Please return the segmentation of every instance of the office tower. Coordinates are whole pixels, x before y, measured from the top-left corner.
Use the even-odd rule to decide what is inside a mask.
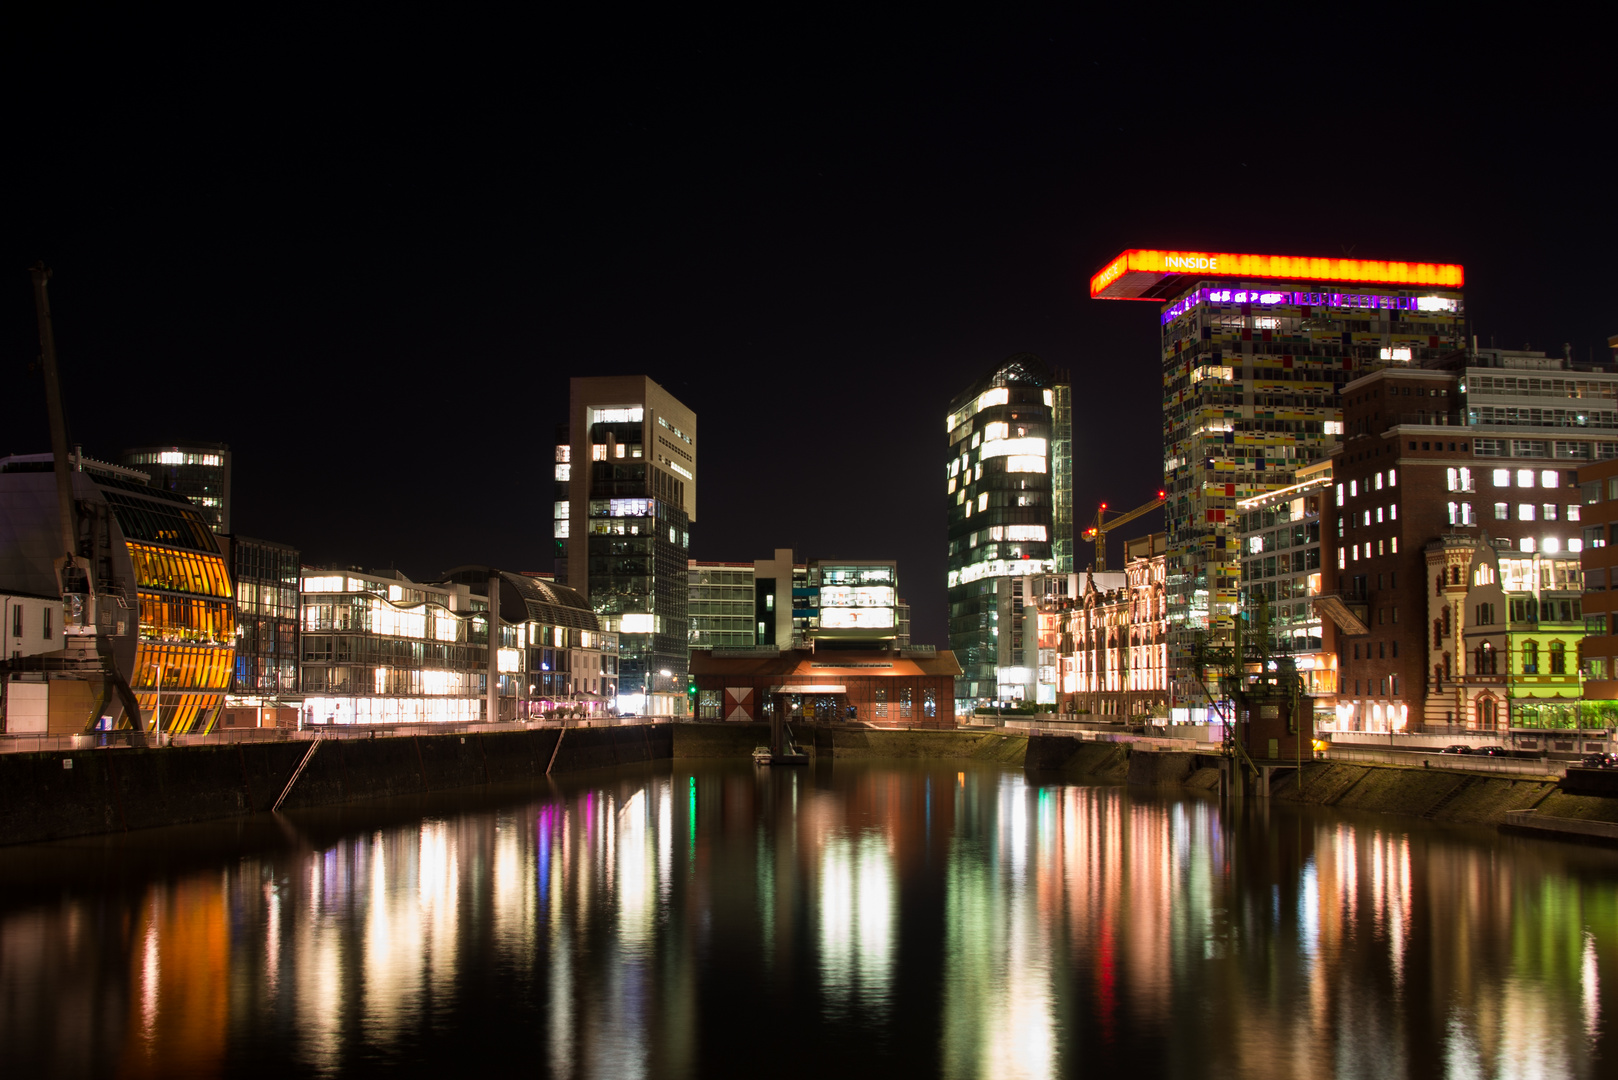
[[[1597,491],[1580,487],[1581,470],[1618,458],[1618,372],[1528,351],[1476,350],[1455,354],[1424,369],[1391,367],[1350,382],[1342,390],[1346,436],[1335,456],[1321,555],[1329,585],[1317,605],[1335,622],[1339,683],[1333,727],[1340,731],[1465,730],[1496,732],[1554,727],[1577,719],[1567,706],[1580,696],[1579,658],[1585,627],[1581,603],[1581,554],[1607,536],[1583,520]]]
[[[979,702],[1002,698],[998,669],[1020,666],[1024,579],[1033,574],[1073,572],[1071,384],[1067,374],[1031,354],[1017,354],[1003,361],[950,402],[946,423],[949,451],[945,468],[949,515],[947,575],[951,647],[963,671],[956,683],[956,711],[966,711]]]
[[[188,499],[196,506],[215,533],[229,533],[231,529],[231,452],[226,444],[195,444],[188,446],[164,446],[137,448],[124,451],[122,464],[148,475],[152,488],[173,492]]]
[[[1202,690],[1189,667],[1197,640],[1227,641],[1239,602],[1240,566],[1236,528],[1240,502],[1293,483],[1296,468],[1323,458],[1343,433],[1340,394],[1343,383],[1384,366],[1415,367],[1458,351],[1464,344],[1463,270],[1455,265],[1129,249],[1091,278],[1092,298],[1148,300],[1160,304],[1164,473],[1167,503],[1170,666],[1183,681],[1175,688],[1182,699],[1201,699]]]
[[[694,413],[649,377],[624,376],[571,379],[568,425],[556,451],[557,496],[554,515],[558,579],[584,595],[602,619],[604,631],[619,634],[618,707],[623,711],[673,716],[685,712],[688,653],[689,544],[696,503],[696,421]]]

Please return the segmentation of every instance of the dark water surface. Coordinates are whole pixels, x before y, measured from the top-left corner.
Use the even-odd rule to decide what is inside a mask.
[[[682,763],[569,778],[545,789],[469,794],[0,851],[0,1075],[297,1075],[377,1071],[573,1077],[855,1076],[1618,1077],[1618,852],[1422,824],[1252,804],[1230,811],[1202,798],[1035,780],[998,767],[824,763],[794,770]]]

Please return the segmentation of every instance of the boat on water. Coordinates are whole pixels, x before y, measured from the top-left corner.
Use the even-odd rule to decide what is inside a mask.
[[[801,749],[790,744],[782,753],[775,753],[769,746],[762,746],[756,747],[752,755],[756,765],[806,765],[809,760],[809,755]]]

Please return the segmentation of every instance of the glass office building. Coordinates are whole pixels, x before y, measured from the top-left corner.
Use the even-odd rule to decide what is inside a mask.
[[[607,633],[616,633],[619,646],[617,705],[621,712],[682,716],[686,711],[689,634],[689,548],[696,503],[696,421],[694,413],[651,379],[641,376],[572,379],[569,420],[556,448],[554,529],[558,579],[587,597]]]
[[[149,476],[151,487],[185,497],[194,504],[215,533],[225,534],[231,532],[231,452],[226,444],[197,444],[189,446],[144,447],[124,451],[122,464]]]
[[[998,671],[1021,664],[1012,642],[1014,620],[1021,619],[1021,583],[1028,575],[1073,572],[1071,383],[1066,372],[1029,353],[1010,356],[951,401],[946,421],[948,453],[944,479],[949,508],[947,578],[951,647],[963,671],[956,683],[957,712],[971,708],[974,703],[1003,699]]]
[[[236,596],[238,638],[235,673],[232,686],[233,695],[273,698],[298,692],[299,649],[298,645],[300,564],[298,549],[289,545],[245,537],[221,537],[222,544],[229,556]]]

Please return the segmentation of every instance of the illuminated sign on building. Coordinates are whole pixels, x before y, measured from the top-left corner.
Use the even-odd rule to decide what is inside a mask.
[[[1186,274],[1204,274],[1225,277],[1311,281],[1360,282],[1423,287],[1458,288],[1464,284],[1464,271],[1460,265],[1337,258],[1130,249],[1120,254],[1090,279],[1090,296],[1105,299],[1161,299],[1150,294],[1166,278]]]

